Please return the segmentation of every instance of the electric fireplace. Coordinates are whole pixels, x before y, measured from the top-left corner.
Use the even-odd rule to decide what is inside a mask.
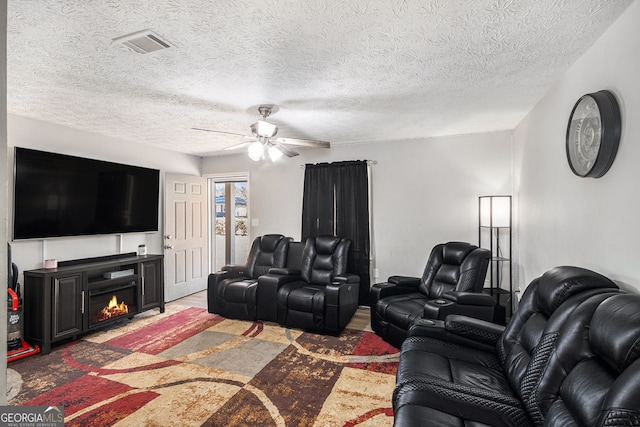
[[[137,282],[134,278],[118,283],[113,283],[105,287],[90,288],[88,292],[88,300],[89,328],[98,327],[123,318],[131,317],[138,312]]]

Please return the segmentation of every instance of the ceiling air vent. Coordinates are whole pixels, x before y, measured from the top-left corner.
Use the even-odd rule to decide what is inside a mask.
[[[172,46],[170,43],[163,39],[157,34],[150,30],[144,30],[113,39],[113,43],[121,44],[140,54],[144,54],[168,48]]]

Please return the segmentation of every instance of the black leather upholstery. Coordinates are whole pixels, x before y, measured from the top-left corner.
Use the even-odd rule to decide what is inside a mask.
[[[410,325],[415,319],[423,317],[443,320],[447,315],[456,313],[491,320],[493,316],[494,301],[492,297],[481,293],[490,257],[490,251],[464,242],[451,242],[434,246],[422,277],[390,276],[387,282],[373,285],[371,289],[371,328],[386,341],[399,348],[406,337]]]
[[[253,242],[245,265],[241,266],[229,265],[223,267],[221,271],[209,275],[208,282],[208,311],[229,318],[248,320],[257,320],[257,298],[256,294],[258,277],[265,274],[273,267],[282,267],[286,264],[289,244],[292,239],[278,234],[270,234],[256,238]]]
[[[354,314],[358,304],[359,276],[351,274],[345,274],[350,240],[332,236],[320,236],[306,241],[302,254],[298,277],[283,278],[277,288],[277,322],[284,326],[324,333],[338,333],[342,331]]]
[[[396,426],[529,425],[565,426],[570,425],[598,426],[640,425],[640,295],[620,294],[615,284],[605,277],[591,271],[574,267],[558,267],[535,279],[525,291],[517,311],[499,336],[500,326],[462,316],[451,316],[444,322],[417,321],[410,329],[410,333],[402,348],[393,400]]]
[[[274,268],[270,269],[268,274],[263,275],[258,278],[257,295],[257,316],[260,320],[278,322],[277,311],[277,294],[280,287],[287,283],[298,280],[300,274],[300,270],[305,243],[293,241],[289,245],[286,266],[282,268]]]
[[[348,253],[351,242],[347,239],[331,236],[321,236],[302,243],[280,235],[266,235],[256,239],[253,243],[247,262],[244,266],[225,266],[222,270],[209,276],[208,287],[208,312],[235,319],[270,321],[277,322],[284,326],[293,327],[321,333],[340,333],[350,321],[358,306],[359,276],[345,273]]]

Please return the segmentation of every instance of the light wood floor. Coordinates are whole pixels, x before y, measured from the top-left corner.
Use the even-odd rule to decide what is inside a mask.
[[[187,306],[207,309],[207,290],[201,291],[170,302],[166,304],[168,305],[175,304]]]
[[[370,314],[369,307],[360,306],[353,317],[347,327],[353,329],[369,331],[372,331],[370,325]],[[207,309],[207,291],[205,290],[184,297],[168,303],[166,305],[176,304],[186,306],[202,308]]]

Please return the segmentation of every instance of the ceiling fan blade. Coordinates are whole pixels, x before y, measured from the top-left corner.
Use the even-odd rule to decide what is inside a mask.
[[[203,131],[207,132],[225,134],[229,135],[238,136],[249,139],[255,139],[255,136],[252,136],[238,133],[222,131],[214,130],[203,128],[194,128],[196,127],[190,129],[194,130]]]
[[[285,155],[288,157],[294,157],[298,155],[299,155],[299,153],[282,144],[277,141],[271,140],[270,143]]]
[[[226,134],[240,136],[246,137],[245,136],[245,135],[237,133],[221,131],[214,130],[202,128],[199,128],[193,127],[192,130],[195,130],[208,132]]]
[[[275,138],[270,141],[284,144],[300,146],[318,148],[330,148],[330,143],[326,141],[308,140],[303,139],[287,138]]]
[[[234,150],[242,148],[247,146],[251,144],[254,141],[246,141],[248,142],[244,142],[237,144],[224,148],[224,150]]]

